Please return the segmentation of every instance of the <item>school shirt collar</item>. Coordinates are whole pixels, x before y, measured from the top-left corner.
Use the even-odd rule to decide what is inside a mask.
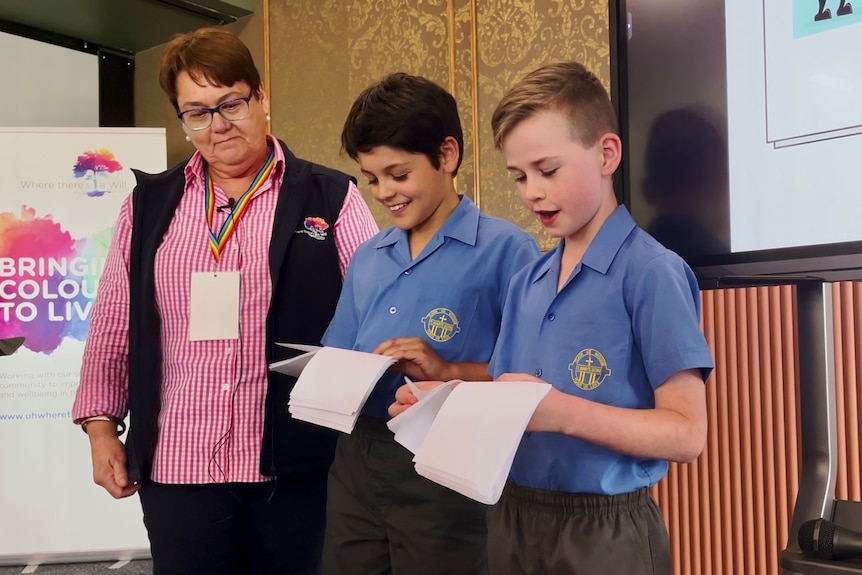
[[[441,228],[436,232],[435,237],[439,236],[443,238],[449,237],[468,245],[475,246],[477,241],[480,212],[473,202],[467,196],[459,195],[460,199],[459,203]],[[407,232],[393,226],[382,234],[375,244],[375,248],[382,248],[394,245],[401,241],[407,241]]]
[[[599,231],[589,245],[581,261],[581,265],[586,266],[602,274],[606,274],[621,247],[636,226],[635,222],[625,206],[620,204],[602,225]],[[553,251],[551,257],[545,258],[543,265],[536,272],[534,281],[538,281],[547,273],[558,268],[564,242],[560,241]]]

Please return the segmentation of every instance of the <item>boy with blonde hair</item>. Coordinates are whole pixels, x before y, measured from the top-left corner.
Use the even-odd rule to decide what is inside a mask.
[[[538,406],[518,450],[503,497],[494,510],[490,530],[491,573],[642,574],[670,573],[669,543],[662,516],[647,490],[667,473],[668,461],[689,462],[702,452],[707,428],[704,383],[714,364],[699,325],[699,293],[695,277],[684,261],[637,227],[626,208],[617,204],[612,179],[622,155],[614,109],[600,81],[578,63],[561,63],[544,66],[527,75],[501,100],[492,117],[493,136],[516,183],[522,201],[552,237],[561,238],[556,248],[512,278],[501,330],[489,369],[496,380],[542,379],[554,387]]]
[[[552,237],[561,239],[557,247],[515,275],[510,282],[501,329],[489,367],[495,380],[546,381],[554,387],[538,406],[517,451],[503,496],[493,511],[489,532],[490,573],[494,574],[589,575],[604,573],[635,575],[670,574],[668,531],[648,490],[667,473],[668,461],[689,462],[703,449],[707,427],[704,383],[714,365],[699,325],[699,294],[695,277],[683,260],[636,226],[626,208],[618,205],[611,182],[622,155],[614,109],[600,81],[578,63],[556,63],[532,71],[506,94],[491,117],[495,144],[502,151],[522,201]],[[402,386],[390,411],[395,416],[417,400]]]

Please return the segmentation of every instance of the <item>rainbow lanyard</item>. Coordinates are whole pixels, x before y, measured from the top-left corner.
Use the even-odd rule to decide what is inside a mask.
[[[256,191],[262,187],[269,177],[275,165],[274,156],[274,151],[270,151],[269,157],[258,173],[248,189],[233,206],[230,214],[216,236],[213,232],[213,221],[215,209],[215,194],[214,185],[206,170],[204,170],[205,202],[205,210],[207,218],[209,242],[216,264],[219,260],[220,254],[235,228],[236,223],[244,211]]]

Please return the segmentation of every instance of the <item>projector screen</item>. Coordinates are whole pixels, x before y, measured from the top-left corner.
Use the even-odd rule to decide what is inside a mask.
[[[3,104],[0,108],[0,127],[99,127],[99,63],[96,55],[6,33],[0,31],[0,75],[4,85]]]
[[[675,0],[619,0],[610,7],[614,32],[612,46],[616,104],[621,117],[625,160],[618,187],[639,224],[688,261],[704,284],[729,275],[807,275],[832,280],[862,278],[862,197],[858,166],[862,153],[862,6],[841,8],[841,0],[826,0],[823,12],[816,0],[704,0],[686,3]]]

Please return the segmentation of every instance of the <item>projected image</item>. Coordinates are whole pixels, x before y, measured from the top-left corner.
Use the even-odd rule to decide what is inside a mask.
[[[825,0],[821,17],[820,0],[762,0],[763,11],[752,11],[748,0],[725,0],[726,14],[731,245],[732,252],[785,248],[862,240],[859,224],[859,186],[858,167],[862,152],[862,25],[858,19],[862,7],[834,0]]]
[[[776,148],[862,134],[862,102],[859,97],[862,72],[862,9],[855,10],[848,0],[764,0],[764,30],[767,139]]]
[[[686,259],[701,278],[727,274],[836,272],[829,277],[862,278],[862,180],[859,167],[862,160],[862,0],[701,0],[693,3],[676,0],[625,0],[625,13],[617,15],[623,59],[620,98],[624,142],[622,192],[635,220],[654,237]]]
[[[819,0],[819,5],[818,12],[814,15],[814,22],[820,22],[832,19],[832,12],[827,6],[827,0]],[[845,0],[838,0],[839,2],[836,12],[836,16],[847,16],[853,14],[853,9],[851,4]],[[850,23],[850,19],[846,18],[839,23],[842,24]],[[804,23],[804,17],[802,21]]]

